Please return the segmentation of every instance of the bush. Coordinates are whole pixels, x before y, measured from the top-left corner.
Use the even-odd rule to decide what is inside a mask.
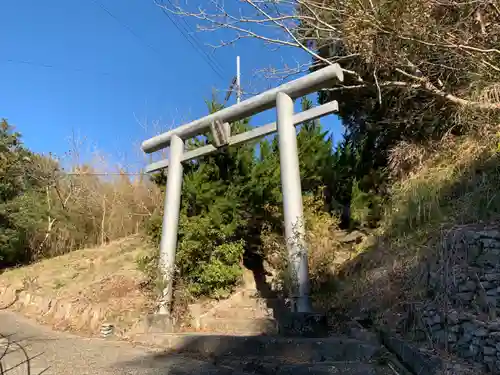
[[[238,282],[242,274],[241,265],[244,248],[244,240],[235,240],[236,229],[231,222],[229,224],[223,223],[216,224],[210,214],[190,217],[183,215],[180,225],[178,250],[176,259],[181,277],[185,280],[191,293],[195,296],[205,295],[217,298],[225,297]]]
[[[235,240],[236,228],[230,224],[218,224],[208,215],[200,215],[188,217],[184,209],[181,214],[179,226],[179,237],[176,255],[176,279],[181,280],[191,295],[197,297],[202,295],[217,298],[222,298],[228,295],[239,281],[242,274],[241,265],[245,244],[243,240]],[[154,241],[157,249],[161,238],[161,216],[154,216],[148,226],[149,235]],[[148,265],[142,268],[155,268],[155,258],[151,257],[142,261],[149,261]]]
[[[334,269],[334,262],[337,251],[341,248],[335,233],[340,223],[340,219],[324,210],[324,202],[321,198],[310,196],[304,196],[304,215],[306,227],[306,238],[311,292],[313,299],[322,300],[324,295],[333,292],[332,287],[325,285],[330,282],[332,273]],[[291,281],[291,276],[288,267],[288,255],[283,236],[267,227],[261,235],[264,253],[276,273],[275,288],[286,294],[288,293],[287,286]],[[278,215],[280,210],[276,207],[268,206],[269,215]]]
[[[382,216],[382,212],[383,208],[382,203],[382,198],[380,195],[370,192],[366,192],[360,189],[358,182],[354,180],[352,190],[350,208],[352,224],[356,226],[360,226],[372,228],[376,227]]]

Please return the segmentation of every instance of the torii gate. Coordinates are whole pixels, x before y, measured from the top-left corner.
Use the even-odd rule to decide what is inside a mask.
[[[152,163],[146,167],[146,172],[154,172],[168,167],[166,194],[160,248],[160,266],[166,281],[166,285],[160,307],[160,314],[168,314],[170,310],[174,266],[177,241],[183,171],[182,163],[215,152],[220,148],[239,144],[277,132],[278,134],[286,243],[291,271],[294,276],[291,288],[294,311],[299,312],[310,312],[308,263],[303,216],[302,196],[295,125],[330,114],[339,110],[336,100],[294,115],[293,100],[326,87],[331,87],[335,78],[343,82],[343,72],[338,64],[334,64],[260,94],[234,105],[149,139],[142,143],[142,150],[148,154],[170,146],[170,158]],[[274,107],[277,111],[277,121],[234,136],[230,135],[230,123],[240,120]],[[213,132],[214,143],[188,151],[184,151],[184,141],[208,131]]]

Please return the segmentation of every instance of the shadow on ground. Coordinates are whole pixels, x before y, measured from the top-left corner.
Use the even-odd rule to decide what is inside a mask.
[[[49,370],[49,366],[37,371],[34,371],[32,364],[35,359],[43,355],[43,353],[32,354],[32,352],[28,347],[28,343],[36,338],[33,337],[21,337],[16,334],[6,334],[0,333],[0,375],[15,375],[28,374],[39,375]],[[17,300],[18,296],[17,295],[13,302],[5,306],[0,306],[0,311],[5,310],[12,306]]]
[[[268,273],[265,268],[262,255],[255,253],[246,253],[244,259],[244,266],[252,272],[256,288],[258,292],[258,296],[265,299],[268,308],[272,309],[274,319],[277,321],[278,325],[285,315],[289,308],[286,304],[284,299],[275,291],[272,288],[266,280]]]

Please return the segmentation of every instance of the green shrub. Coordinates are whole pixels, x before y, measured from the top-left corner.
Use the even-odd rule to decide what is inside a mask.
[[[176,279],[182,279],[183,284],[194,298],[202,295],[216,298],[221,298],[227,295],[239,281],[242,274],[241,263],[245,247],[244,240],[235,240],[236,228],[233,223],[225,224],[212,219],[209,214],[188,217],[184,209],[181,214],[179,229],[179,237],[176,255]],[[151,277],[161,277],[157,267],[157,256],[148,256],[140,260],[140,268]],[[158,248],[161,238],[161,217],[155,216],[150,221],[148,228],[148,233]],[[153,280],[153,284],[159,283]]]
[[[380,195],[370,192],[366,192],[360,189],[358,181],[354,181],[352,189],[351,200],[351,218],[355,225],[359,225],[367,227],[375,227],[381,218],[382,210],[382,198]]]

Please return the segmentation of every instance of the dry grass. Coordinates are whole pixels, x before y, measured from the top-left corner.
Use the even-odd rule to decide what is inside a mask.
[[[365,310],[372,310],[380,314],[395,311],[407,304],[425,298],[425,278],[427,261],[439,255],[442,239],[449,228],[464,224],[479,224],[498,220],[500,209],[500,195],[497,190],[500,183],[500,162],[498,150],[499,140],[496,129],[491,129],[461,137],[449,137],[425,147],[404,144],[393,150],[391,163],[393,175],[399,178],[393,185],[391,204],[386,211],[381,227],[369,243],[365,244],[356,258],[345,263],[340,271],[335,275],[339,288],[330,305],[353,314]]]
[[[337,228],[340,222],[338,218],[323,210],[323,202],[317,198],[304,196],[304,215],[306,226],[306,239],[308,255],[308,263],[311,287],[311,292],[315,309],[326,310],[332,305],[333,297],[337,291],[332,276],[341,268],[344,263],[356,255],[357,249],[349,245],[340,244],[339,238],[347,234]],[[280,290],[286,294],[285,286],[291,282],[291,276],[288,267],[288,255],[283,237],[277,233],[265,232],[261,235],[264,253],[272,268],[274,289]],[[280,211],[276,208],[268,208],[274,212]]]
[[[491,219],[492,214],[499,212],[500,204],[497,188],[500,177],[498,154],[498,138],[495,133],[483,134],[460,138],[445,138],[440,143],[431,145],[433,152],[427,155],[425,161],[416,166],[404,177],[394,184],[393,189],[392,204],[384,222],[384,231],[392,237],[405,235],[430,226],[456,224],[473,223]],[[404,154],[396,149],[394,153]]]
[[[98,175],[100,169],[88,167],[74,169],[77,174],[73,175],[62,174],[55,177],[55,182],[52,189],[47,194],[47,206],[51,209],[52,215],[47,217],[47,222],[53,220],[53,225],[39,234],[44,242],[37,246],[43,252],[43,256],[50,256],[63,254],[69,251],[95,245],[103,245],[111,241],[139,233],[145,223],[161,205],[163,198],[159,188],[143,176],[137,177],[129,177],[124,170],[120,170],[119,175],[106,178]]]
[[[87,162],[81,162],[78,157],[73,160],[60,159],[53,156],[35,155],[26,174],[32,180],[37,182],[36,189],[27,190],[19,197],[16,210],[17,219],[25,230],[26,238],[22,248],[16,249],[22,262],[27,262],[64,254],[71,251],[102,244],[139,233],[151,216],[162,206],[163,198],[160,188],[151,181],[149,177],[134,169],[115,163],[108,163],[105,156],[95,153]],[[71,153],[79,154],[78,149]]]
[[[113,242],[105,246],[75,251],[70,253],[23,267],[9,270],[0,275],[0,285],[20,287],[35,294],[68,301],[81,305],[104,306],[106,318],[117,321],[132,323],[151,308],[151,303],[141,286],[145,276],[137,269],[137,258],[148,252],[147,242],[138,236],[134,236]]]

